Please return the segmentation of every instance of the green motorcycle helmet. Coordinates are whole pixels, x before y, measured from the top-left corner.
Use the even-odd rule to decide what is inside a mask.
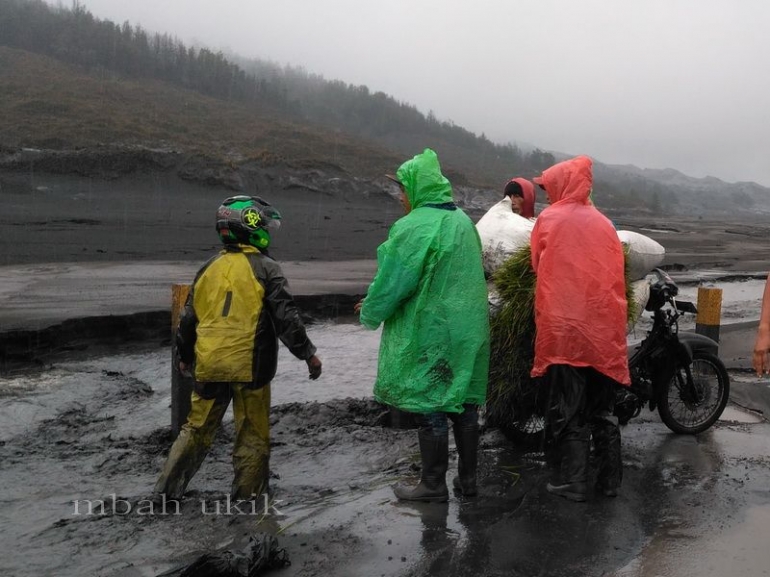
[[[226,245],[239,244],[247,244],[262,250],[266,249],[270,246],[271,240],[270,232],[279,229],[281,222],[281,214],[266,201],[258,197],[240,195],[225,199],[217,210],[216,223],[216,229],[222,243]]]

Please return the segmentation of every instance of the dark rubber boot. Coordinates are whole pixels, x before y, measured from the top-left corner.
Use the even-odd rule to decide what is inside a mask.
[[[596,491],[608,497],[616,497],[622,481],[622,469],[621,440],[618,426],[610,418],[599,426],[594,428],[593,436],[597,469]]]
[[[618,496],[618,489],[614,487],[606,487],[602,485],[597,483],[596,488],[597,492],[601,493],[604,497],[614,498]]]
[[[548,492],[576,502],[585,502],[587,499],[588,488],[586,482],[578,483],[568,483],[556,485],[549,482],[546,487]]]
[[[421,479],[418,485],[412,488],[401,485],[394,488],[394,493],[398,499],[408,501],[435,502],[444,502],[448,500],[448,490],[446,484],[446,474],[448,466],[448,436],[436,437],[419,430],[418,435],[422,464],[422,470]]]
[[[587,477],[589,450],[589,440],[576,440],[564,441],[560,443],[561,461],[561,482],[557,484],[551,483],[546,484],[548,492],[576,502],[587,501],[588,489],[586,481]]]
[[[458,475],[453,480],[453,486],[465,496],[475,496],[477,492],[476,482],[477,460],[478,443],[479,435],[478,425],[473,425],[464,427],[454,427],[453,430],[458,453]]]

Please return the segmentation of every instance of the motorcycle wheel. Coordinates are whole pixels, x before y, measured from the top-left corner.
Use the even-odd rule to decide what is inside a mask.
[[[697,434],[706,430],[714,424],[721,415],[728,401],[729,395],[729,377],[725,366],[717,356],[703,352],[695,352],[690,367],[695,387],[694,394],[686,389],[686,374],[684,368],[679,366],[659,398],[658,411],[664,424],[675,433],[684,434]]]

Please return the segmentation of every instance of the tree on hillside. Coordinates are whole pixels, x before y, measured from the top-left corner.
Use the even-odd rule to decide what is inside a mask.
[[[0,0],[0,44],[47,55],[88,70],[103,71],[134,78],[152,78],[172,83],[223,100],[245,103],[256,108],[269,107],[291,119],[320,124],[397,149],[404,154],[413,154],[428,146],[437,149],[444,164],[472,176],[474,180],[498,185],[514,175],[532,176],[554,162],[553,155],[539,150],[526,154],[514,145],[493,143],[483,134],[479,136],[449,121],[442,121],[431,111],[424,115],[414,106],[363,86],[354,86],[338,80],[328,80],[296,67],[283,67],[265,61],[240,59],[204,48],[190,47],[168,34],[151,33],[127,22],[120,25],[94,17],[79,0],[75,0],[69,8],[49,5],[42,0]]]

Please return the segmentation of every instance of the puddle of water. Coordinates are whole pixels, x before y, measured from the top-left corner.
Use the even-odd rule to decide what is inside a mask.
[[[727,406],[721,416],[719,420],[725,422],[748,424],[753,424],[762,423],[763,421],[762,417],[734,406]]]
[[[656,536],[645,548],[642,554],[622,569],[615,573],[615,577],[643,577],[663,575],[675,575],[679,577],[719,577],[727,575],[768,575],[770,568],[770,549],[767,545],[767,528],[770,524],[770,505],[750,508],[739,525],[728,530],[697,534],[692,532],[678,533],[674,531],[665,531]]]

